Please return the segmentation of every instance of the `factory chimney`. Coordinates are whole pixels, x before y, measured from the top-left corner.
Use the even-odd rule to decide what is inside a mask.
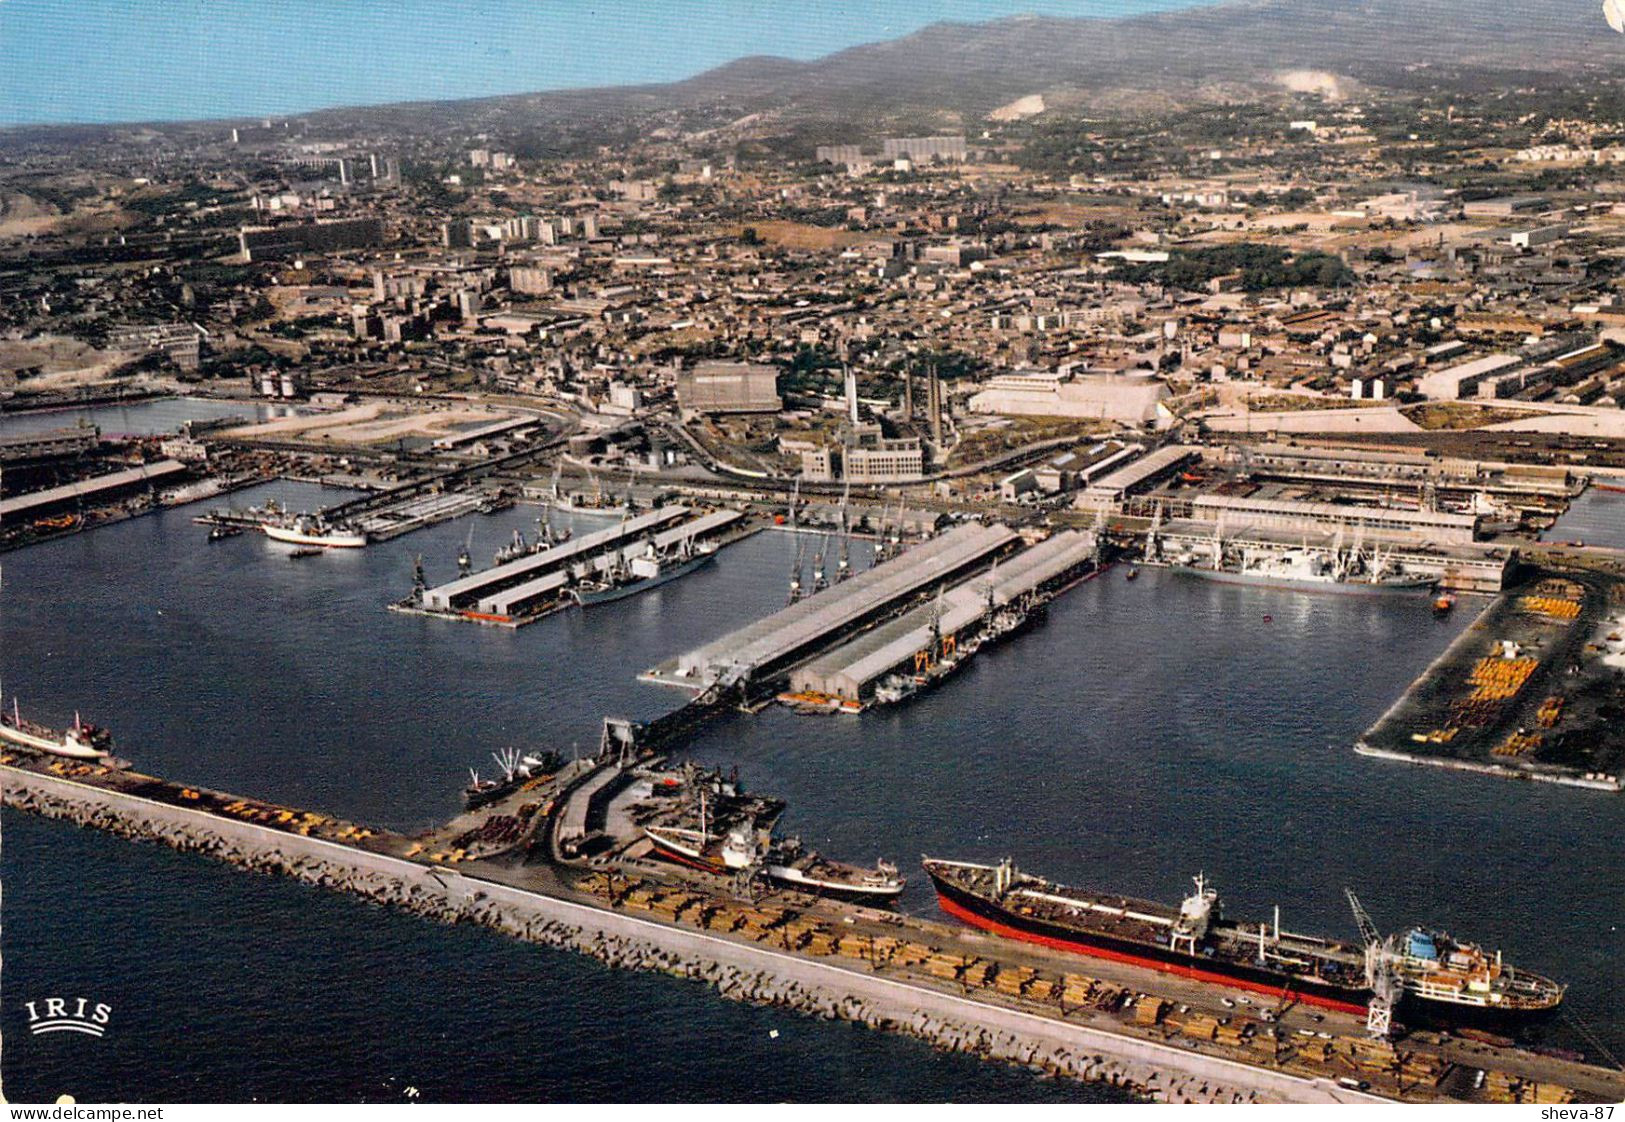
[[[854,426],[860,422],[856,374],[849,365],[845,365],[845,388],[849,419]]]
[[[929,368],[928,407],[931,436],[934,446],[940,451],[943,442],[942,429],[942,399],[941,386],[936,365],[933,363]]]

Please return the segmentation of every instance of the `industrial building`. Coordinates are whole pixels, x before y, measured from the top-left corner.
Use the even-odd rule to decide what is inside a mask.
[[[1343,527],[1376,536],[1420,542],[1467,544],[1476,540],[1479,516],[1397,508],[1385,508],[1283,499],[1265,499],[1228,495],[1202,495],[1190,501],[1193,518],[1215,524],[1222,523],[1231,530],[1268,529],[1301,532]]]
[[[1200,458],[1201,448],[1180,444],[1165,446],[1094,479],[1081,494],[1075,504],[1080,510],[1109,510],[1126,499],[1151,487]]]
[[[908,599],[951,581],[994,557],[1020,539],[1009,527],[966,524],[913,548],[897,558],[797,602],[771,616],[748,625],[656,668],[647,677],[656,681],[700,690],[718,682],[749,684],[774,675],[839,636],[881,618]]]
[[[207,334],[195,324],[177,323],[125,326],[111,329],[108,334],[108,349],[127,361],[161,353],[182,370],[196,370],[200,364],[201,343]]]
[[[926,137],[888,138],[883,141],[882,155],[885,160],[907,159],[917,162],[939,159],[946,161],[965,161],[968,157],[966,136],[943,135]]]
[[[1534,493],[1556,497],[1573,496],[1579,488],[1568,469],[1558,466],[1510,464],[1369,449],[1316,447],[1273,443],[1207,449],[1204,458],[1256,478],[1268,477],[1342,485],[1361,484],[1384,487],[1401,486],[1420,488],[1430,482],[1442,490],[1481,491],[1492,494]]]
[[[988,379],[983,390],[970,398],[971,411],[1001,415],[1058,417],[1080,419],[1099,419],[1132,426],[1159,425],[1168,417],[1163,403],[1170,393],[1166,384],[1148,374],[1073,374],[1041,371],[1014,371]]]
[[[691,369],[678,371],[676,393],[680,409],[686,415],[744,413],[777,413],[783,406],[777,390],[777,368],[772,365],[718,361],[700,363]]]
[[[242,227],[239,232],[239,250],[246,261],[276,260],[297,256],[304,253],[328,253],[381,245],[384,237],[382,220],[374,217],[300,223],[296,222],[270,226]]]
[[[37,432],[27,432],[0,435],[0,463],[19,463],[71,457],[93,451],[99,443],[101,433],[97,427],[85,425]]]
[[[1418,381],[1418,391],[1431,400],[1458,400],[1475,396],[1481,384],[1492,378],[1508,374],[1526,363],[1520,356],[1508,354],[1495,354],[1426,373]]]
[[[187,466],[174,460],[163,460],[61,486],[20,495],[0,501],[0,522],[16,517],[38,515],[51,510],[93,499],[105,499],[116,493],[154,485],[158,482],[186,472]]]
[[[1000,563],[996,570],[965,581],[946,592],[939,603],[925,605],[867,632],[792,671],[790,682],[792,691],[824,695],[854,702],[868,700],[881,678],[912,662],[916,653],[929,648],[935,635],[954,636],[975,628],[989,612],[1041,591],[1058,580],[1065,580],[1089,563],[1095,555],[1095,538],[1087,532],[1065,531]]]

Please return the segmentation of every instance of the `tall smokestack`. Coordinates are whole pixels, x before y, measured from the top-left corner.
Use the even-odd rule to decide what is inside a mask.
[[[940,450],[943,441],[942,432],[942,401],[941,386],[936,365],[933,363],[930,368],[930,375],[928,408],[930,415],[930,427],[933,444]]]
[[[904,422],[911,422],[914,414],[912,364],[906,364],[904,370],[903,416]]]
[[[860,423],[857,384],[855,373],[848,364],[845,368],[845,389],[850,422],[854,425]]]

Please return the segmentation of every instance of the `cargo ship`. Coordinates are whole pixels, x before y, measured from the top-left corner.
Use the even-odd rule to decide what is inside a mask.
[[[1017,870],[1012,862],[990,865],[927,858],[924,864],[944,911],[965,923],[1008,938],[1363,1016],[1372,1000],[1371,963],[1377,962],[1397,983],[1405,1016],[1418,1021],[1448,1024],[1524,1019],[1557,1009],[1565,988],[1544,977],[1519,970],[1476,947],[1421,928],[1359,945],[1282,930],[1278,914],[1273,924],[1224,918],[1218,895],[1201,876],[1195,879],[1196,891],[1176,906],[1055,884]]]
[[[10,713],[0,709],[0,741],[14,745],[68,758],[88,760],[105,760],[111,755],[112,739],[109,731],[82,722],[76,713],[73,725],[66,730],[55,730],[38,725],[21,717],[18,703],[14,697]]]
[[[1247,549],[1235,564],[1197,565],[1189,561],[1174,564],[1175,571],[1216,582],[1354,595],[1429,592],[1436,583],[1434,578],[1411,575],[1396,567],[1380,564],[1362,567],[1350,565],[1335,552],[1310,549],[1266,550]]]
[[[545,751],[540,756],[521,752],[516,749],[507,749],[502,754],[492,753],[501,778],[497,779],[485,779],[474,769],[470,769],[470,782],[463,790],[464,807],[469,810],[479,809],[518,790],[534,779],[547,777],[557,772],[563,765],[562,757],[554,751]]]
[[[894,900],[902,893],[906,883],[894,865],[881,860],[869,868],[832,860],[804,847],[798,838],[791,837],[773,843],[764,857],[764,871],[767,878],[780,885],[817,895],[858,902],[882,903]]]
[[[327,548],[361,548],[367,545],[368,540],[365,533],[347,526],[329,524],[319,517],[299,515],[261,523],[262,533],[272,540],[294,545]]]
[[[642,557],[636,557],[625,563],[624,569],[606,574],[604,579],[584,581],[573,589],[571,594],[582,607],[620,600],[654,588],[679,578],[705,565],[715,558],[717,547],[715,543],[699,543],[670,557],[653,553]]]

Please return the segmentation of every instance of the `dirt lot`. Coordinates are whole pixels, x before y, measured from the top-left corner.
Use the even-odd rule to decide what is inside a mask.
[[[301,415],[228,430],[220,435],[238,439],[293,441],[323,444],[367,445],[393,442],[400,439],[434,439],[461,427],[496,422],[509,414],[473,409],[424,411],[378,402],[374,402],[331,413]]]

